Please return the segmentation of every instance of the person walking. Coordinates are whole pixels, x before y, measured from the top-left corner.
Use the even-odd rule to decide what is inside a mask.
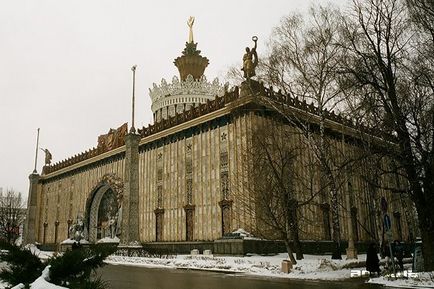
[[[393,248],[394,257],[396,257],[398,265],[399,265],[400,271],[403,271],[404,269],[403,265],[404,249],[401,243],[397,240],[395,240],[393,244],[394,245]]]
[[[380,275],[381,271],[379,265],[379,260],[375,243],[371,243],[368,248],[367,252],[366,265],[366,270],[370,272],[370,274],[371,276],[374,272]]]

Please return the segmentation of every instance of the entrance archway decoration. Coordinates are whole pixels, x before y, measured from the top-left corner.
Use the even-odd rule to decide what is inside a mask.
[[[112,238],[121,234],[122,214],[122,202],[124,187],[123,180],[112,173],[103,176],[101,180],[93,189],[86,202],[86,220],[88,235],[88,240],[93,243],[97,242],[98,239],[109,236]]]

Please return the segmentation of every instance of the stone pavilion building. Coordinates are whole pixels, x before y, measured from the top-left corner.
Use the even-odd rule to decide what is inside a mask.
[[[209,62],[197,48],[197,44],[190,40],[180,56],[174,62],[181,76],[173,78],[171,84],[163,79],[159,85],[154,84],[150,91],[154,123],[140,129],[135,133],[128,133],[127,123],[100,136],[96,147],[54,164],[46,164],[41,174],[31,174],[25,242],[56,245],[70,237],[71,227],[79,220],[83,221],[85,238],[93,244],[106,237],[118,238],[121,245],[139,244],[159,244],[174,246],[190,244],[195,247],[216,242],[229,233],[241,228],[254,233],[258,225],[257,218],[245,208],[240,196],[251,193],[246,174],[246,153],[251,145],[252,135],[257,127],[265,124],[271,130],[284,127],[291,130],[294,124],[285,120],[275,104],[284,105],[306,123],[317,126],[320,113],[324,113],[326,137],[338,147],[344,147],[348,153],[357,154],[363,140],[352,121],[326,111],[321,112],[315,107],[290,96],[276,92],[251,79],[245,81],[238,87],[223,86],[217,79],[209,83],[203,74]],[[414,214],[408,201],[399,194],[392,194],[393,190],[404,190],[407,183],[396,176],[380,176],[377,182],[385,185],[374,190],[359,170],[353,170],[347,177],[339,197],[343,206],[339,215],[342,240],[353,239],[360,242],[381,238],[382,226],[379,198],[388,199],[394,239],[408,240],[415,235]],[[330,196],[317,196],[312,202],[300,209],[300,240],[329,241],[332,235]],[[381,144],[391,141],[370,131],[367,136]],[[314,154],[305,146],[298,162],[303,163]],[[287,140],[292,143],[302,143],[301,135]],[[311,181],[315,187],[319,181],[316,175]],[[297,186],[297,194],[303,195],[302,186]],[[295,169],[301,171],[304,167],[295,165]],[[390,163],[383,161],[385,167]]]

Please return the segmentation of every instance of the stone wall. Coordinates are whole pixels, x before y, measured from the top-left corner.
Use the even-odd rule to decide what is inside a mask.
[[[124,177],[124,160],[123,156],[119,156],[111,160],[108,160],[96,165],[60,176],[49,178],[39,184],[39,197],[37,230],[36,234],[38,243],[59,243],[67,238],[68,220],[71,222],[76,219],[79,214],[84,218],[86,207],[86,202],[106,174],[113,174],[122,180]],[[56,229],[57,231],[57,241],[56,238]]]
[[[255,213],[241,197],[249,199],[253,191],[249,186],[250,180],[246,170],[245,156],[251,144],[254,129],[260,125],[276,132],[287,131],[291,136],[281,139],[293,147],[300,147],[300,153],[297,157],[296,175],[299,181],[294,183],[300,201],[319,188],[319,170],[310,147],[306,143],[306,136],[297,131],[297,127],[284,119],[263,102],[262,96],[268,99],[283,101],[292,105],[297,117],[314,126],[318,124],[318,109],[260,86],[261,97],[248,95],[240,97],[237,89],[180,115],[168,119],[139,131],[141,139],[138,145],[138,184],[128,185],[128,193],[138,190],[138,219],[128,223],[138,227],[139,239],[126,241],[154,242],[209,241],[217,240],[225,233],[241,228],[254,232],[257,226]],[[125,145],[108,152],[85,154],[46,170],[46,174],[41,176],[36,190],[31,189],[37,196],[35,223],[35,234],[39,243],[59,243],[67,237],[68,222],[76,219],[77,215],[84,215],[89,198],[105,176],[111,174],[126,182]],[[340,207],[346,207],[347,198],[351,198],[350,205],[357,216],[357,228],[360,240],[381,239],[381,217],[378,206],[380,197],[384,196],[389,200],[391,217],[401,218],[402,239],[408,238],[409,226],[415,219],[409,201],[399,194],[392,194],[391,189],[404,189],[406,185],[403,179],[390,174],[381,176],[379,182],[389,190],[379,188],[374,194],[360,173],[363,168],[359,167],[342,175],[339,199]],[[338,116],[327,113],[326,134],[335,161],[338,165],[349,156],[357,156],[360,152],[360,144],[357,140],[358,134],[352,123]],[[327,192],[322,196],[318,195],[307,205],[300,208],[300,238],[308,240],[327,240],[323,217],[332,213],[324,209],[331,202]],[[341,239],[347,239],[350,210],[340,208]],[[392,162],[384,158],[379,165],[386,170]],[[399,238],[398,226],[393,225],[394,238]],[[137,172],[133,171],[128,178],[136,177]],[[386,143],[377,137],[377,142]],[[131,170],[137,170],[135,163]]]
[[[239,208],[239,204],[232,198],[230,185],[237,181],[241,187],[243,183],[239,178],[243,166],[241,156],[241,152],[247,144],[247,132],[250,126],[252,114],[242,114],[234,116],[226,116],[215,122],[197,126],[169,138],[151,143],[142,143],[139,157],[140,193],[140,212],[143,212],[140,222],[141,240],[147,242],[157,240],[156,232],[157,220],[156,210],[164,211],[162,219],[162,241],[187,241],[187,208],[191,208],[193,212],[193,233],[192,240],[213,240],[222,237],[222,208],[219,203],[225,199],[233,203],[230,213],[230,226],[226,229],[230,231],[252,222],[251,216],[246,216]]]

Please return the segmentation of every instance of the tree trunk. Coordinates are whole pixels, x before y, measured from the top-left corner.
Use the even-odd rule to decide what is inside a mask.
[[[290,216],[289,214],[290,220],[290,225],[291,223],[290,229],[292,240],[293,240],[294,250],[296,254],[296,260],[300,260],[304,259],[304,256],[303,256],[301,244],[299,238],[298,218],[297,215],[297,205],[296,201],[290,209]]]
[[[416,205],[422,241],[422,251],[424,259],[424,271],[434,271],[434,224],[433,222],[434,218],[432,208],[432,203],[428,202],[423,203],[417,202]]]
[[[341,247],[340,228],[339,216],[338,199],[338,193],[334,185],[332,183],[332,197],[331,201],[332,213],[333,238],[334,246],[334,250],[332,254],[332,259],[342,259],[341,253],[342,249]]]
[[[421,230],[421,235],[423,244],[422,249],[422,251],[424,259],[424,271],[434,271],[434,230],[430,229],[432,230]]]
[[[285,240],[284,240],[288,255],[289,258],[293,265],[297,264],[297,262],[295,258],[294,257],[292,249],[290,245],[290,243],[288,239],[289,238],[285,238]]]
[[[297,230],[293,238],[294,248],[296,254],[296,258],[297,260],[301,260],[304,259],[304,255],[303,254],[301,245],[298,234],[298,230]]]

